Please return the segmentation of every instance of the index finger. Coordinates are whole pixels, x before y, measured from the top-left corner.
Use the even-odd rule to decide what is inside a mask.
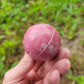
[[[11,81],[14,81],[12,80],[17,81],[18,79],[18,81],[24,78],[27,73],[32,69],[35,63],[35,62],[29,55],[25,53],[24,57],[23,57],[19,63],[20,64],[18,64],[13,68],[7,72],[6,71],[5,77],[6,78],[4,78],[6,82]],[[8,81],[6,81],[6,80],[7,80]]]

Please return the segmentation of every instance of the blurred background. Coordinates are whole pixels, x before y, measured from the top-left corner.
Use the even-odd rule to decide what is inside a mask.
[[[45,23],[53,25],[59,32],[63,41],[63,47],[67,47],[70,49],[71,53],[71,59],[70,57],[71,65],[71,69],[67,75],[62,78],[61,83],[62,84],[84,84],[84,0],[0,0],[0,84],[2,84],[3,76],[7,70],[8,71],[11,68],[15,66],[19,61],[22,57],[24,53],[24,49],[22,43],[23,38],[24,34],[29,27],[35,24],[40,23]]]

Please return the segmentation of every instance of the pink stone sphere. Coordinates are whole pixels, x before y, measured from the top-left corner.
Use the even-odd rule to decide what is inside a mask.
[[[30,27],[27,31],[24,36],[23,43],[24,48],[27,53],[35,60],[40,61],[45,61],[50,59],[54,57],[58,52],[60,48],[61,43],[61,39],[59,34],[57,30],[52,26],[48,24],[46,24],[40,23],[42,24],[37,24]]]

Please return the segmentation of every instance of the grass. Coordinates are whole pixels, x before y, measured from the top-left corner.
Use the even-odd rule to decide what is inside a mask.
[[[78,76],[73,76],[71,69],[67,75],[66,75],[70,80],[74,80],[79,84],[84,84],[84,76],[80,76],[76,77]]]
[[[2,80],[3,76],[7,70],[8,70],[12,67],[13,67],[17,64],[19,60],[18,60],[19,55],[22,55],[24,51],[23,50],[22,42],[23,36],[25,32],[31,25],[39,23],[47,23],[52,25],[58,30],[60,34],[62,39],[63,39],[64,35],[68,40],[72,40],[76,38],[78,30],[83,26],[83,21],[84,23],[83,17],[84,5],[83,0],[35,0],[37,1],[31,0],[33,1],[29,0],[28,1],[26,0],[1,0],[0,3],[0,74],[1,72],[0,77]],[[13,56],[15,56],[17,59],[12,61],[12,63],[11,64],[9,59]],[[84,43],[83,39],[82,42],[80,39],[80,43],[82,44]],[[82,22],[81,26],[79,23],[81,23]],[[12,66],[13,61],[14,63]]]

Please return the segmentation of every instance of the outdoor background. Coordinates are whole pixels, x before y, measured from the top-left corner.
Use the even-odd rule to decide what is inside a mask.
[[[19,61],[22,57],[24,53],[24,49],[22,43],[23,38],[24,34],[29,27],[35,24],[40,23],[45,23],[53,25],[59,32],[63,41],[63,47],[67,47],[70,49],[71,53],[71,59],[70,57],[71,65],[71,69],[69,73],[61,79],[61,84],[84,84],[84,0],[0,0],[0,84],[2,84],[3,76],[7,70],[8,71],[11,68],[15,66]]]

